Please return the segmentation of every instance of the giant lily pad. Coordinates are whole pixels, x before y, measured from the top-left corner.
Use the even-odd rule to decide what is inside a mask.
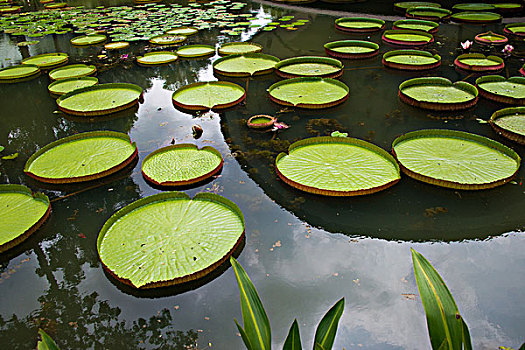
[[[142,162],[142,175],[149,181],[157,185],[164,186],[181,186],[194,184],[209,178],[219,172],[222,167],[223,161],[221,154],[214,147],[206,146],[199,150],[197,146],[193,144],[178,144],[161,148],[149,154]]]
[[[495,6],[493,4],[481,3],[460,3],[453,6],[452,9],[456,11],[490,11],[495,10]]]
[[[137,57],[137,64],[147,66],[156,65],[160,65],[174,62],[178,59],[178,55],[176,53],[168,51],[157,51],[155,52],[151,52],[147,53],[142,56]]]
[[[213,81],[209,82],[200,82],[187,85],[180,88],[172,94],[172,98],[174,105],[182,109],[200,111],[214,109],[222,109],[231,107],[241,102],[245,97],[245,90],[240,86],[234,83],[219,81]]]
[[[96,131],[77,134],[57,140],[41,148],[30,157],[26,163],[24,170],[26,174],[40,181],[50,183],[68,183],[88,181],[100,178],[114,173],[122,169],[132,162],[138,153],[135,143],[131,143],[129,136],[122,133],[106,131]]]
[[[458,110],[469,108],[475,105],[478,99],[478,92],[475,86],[468,83],[461,81],[453,83],[448,79],[440,77],[429,77],[427,78],[417,78],[408,80],[402,83],[399,87],[399,96],[402,101],[406,103],[420,108],[445,111]]]
[[[59,66],[68,62],[68,55],[65,53],[50,53],[46,54],[43,54],[30,57],[23,59],[21,63],[23,64],[36,65],[42,69],[48,69],[53,68]]]
[[[141,199],[125,207],[108,219],[98,236],[97,249],[104,268],[120,281],[137,288],[152,288],[187,282],[204,276],[222,264],[236,249],[244,237],[244,218],[241,211],[234,203],[219,195],[208,193],[199,193],[192,199],[183,192],[165,192]]]
[[[97,70],[94,65],[76,64],[72,65],[67,65],[53,70],[49,72],[49,77],[53,80],[57,80],[71,78],[76,78],[90,75],[94,74]]]
[[[505,137],[520,144],[525,145],[525,107],[510,107],[512,108],[507,108],[496,111],[490,118],[489,123],[494,130]]]
[[[499,14],[491,12],[459,12],[451,16],[452,20],[457,22],[472,23],[482,24],[483,23],[491,23],[500,22],[503,17]]]
[[[380,19],[373,18],[359,17],[343,17],[335,20],[335,25],[336,29],[347,32],[365,33],[370,32],[379,31],[385,28],[385,21]]]
[[[257,53],[262,51],[262,46],[258,44],[249,42],[233,42],[227,43],[222,45],[218,50],[219,55],[224,56],[228,55],[237,54]]]
[[[393,29],[400,30],[417,30],[426,32],[431,33],[435,33],[438,31],[439,25],[438,23],[432,21],[428,21],[415,19],[406,19],[404,20],[398,20],[393,23]]]
[[[496,9],[497,12],[502,13],[520,13],[523,8],[523,4],[517,3],[513,3],[509,2],[507,3],[494,3],[493,5]]]
[[[423,6],[419,7],[412,7],[407,9],[405,14],[407,18],[413,18],[417,19],[433,21],[446,20],[451,16],[452,12],[450,10],[434,7],[430,7]]]
[[[79,116],[93,116],[109,114],[115,112],[126,109],[136,104],[142,95],[142,88],[134,84],[118,83],[110,83],[108,84],[102,84],[75,90],[61,96],[57,101],[59,109],[66,113]]]
[[[507,183],[517,172],[520,165],[520,157],[511,149],[497,142],[482,136],[454,130],[434,130],[430,129],[411,132],[401,136],[394,140],[392,148],[394,154],[399,162],[404,173],[418,180],[440,186],[458,189],[471,190],[491,188]]]
[[[215,54],[215,47],[210,45],[195,44],[193,45],[186,45],[181,47],[177,49],[177,55],[181,57],[188,58],[192,58],[208,56]]]
[[[349,97],[349,88],[343,83],[337,80],[328,78],[308,77],[297,78],[289,79],[275,83],[268,90],[271,99],[275,102],[283,105],[290,106],[313,109],[325,108],[334,106],[343,102]]]
[[[344,40],[340,41],[330,42],[324,45],[325,51],[328,55],[339,58],[350,59],[361,59],[368,58],[376,56],[379,52],[379,45],[373,42],[357,40]]]
[[[521,105],[525,105],[525,77],[512,77],[506,80],[504,77],[495,75],[489,75],[487,76],[481,77],[476,80],[476,85],[480,91],[481,96],[494,101],[508,104]]]
[[[474,40],[478,43],[488,45],[502,45],[507,43],[509,39],[502,35],[494,33],[490,31],[489,32],[481,33],[475,36]]]
[[[182,26],[184,27],[179,27],[171,29],[170,30],[166,32],[166,34],[171,35],[179,35],[188,36],[196,34],[198,31],[198,29],[193,27],[188,27]]]
[[[157,45],[170,46],[179,44],[187,40],[187,37],[182,35],[175,35],[163,34],[165,35],[161,35],[155,36],[149,39],[149,43]]]
[[[26,186],[11,184],[6,185],[2,184],[0,187],[0,253],[9,249],[25,240],[43,224],[49,215],[51,208],[48,197],[41,193],[34,193]]]
[[[56,81],[52,83],[48,86],[48,90],[52,96],[60,96],[77,89],[93,86],[98,84],[98,79],[94,77],[81,77],[79,78],[75,78],[61,79]]]
[[[276,160],[276,168],[278,176],[286,183],[303,191],[330,196],[350,196],[374,193],[391,186],[399,181],[400,173],[398,165],[388,152],[368,142],[353,138],[341,137],[315,137],[293,143],[289,148],[289,154],[280,153]]]
[[[435,40],[432,34],[420,31],[412,30],[388,30],[383,33],[382,38],[383,41],[390,44],[405,46],[423,46],[431,43]]]
[[[40,68],[35,65],[24,64],[22,65],[18,65],[0,69],[0,83],[10,83],[23,81],[31,79],[37,77],[40,73]]]
[[[343,73],[344,66],[339,60],[331,58],[312,56],[305,56],[301,57],[295,57],[283,60],[276,64],[276,73],[280,76],[285,78],[304,77],[324,77],[331,78],[340,77]]]
[[[525,23],[521,22],[517,23],[512,23],[505,25],[505,26],[503,30],[505,33],[514,35],[519,36],[525,36]]]
[[[409,1],[407,2],[400,2],[394,3],[394,8],[399,11],[405,13],[408,8],[419,7],[434,7],[438,8],[442,6],[438,3],[432,2]]]
[[[113,50],[118,50],[127,48],[130,46],[129,42],[123,41],[118,41],[116,42],[111,42],[104,45],[104,49],[112,51]]]
[[[81,46],[86,46],[99,44],[105,41],[108,38],[104,35],[100,34],[92,34],[94,35],[89,35],[79,36],[71,39],[70,41],[72,45]]]
[[[213,63],[213,67],[214,73],[216,73],[228,76],[235,76],[240,77],[267,74],[273,72],[275,65],[280,61],[277,57],[259,53],[247,53],[249,54],[235,55],[231,55],[220,58]]]
[[[438,67],[441,63],[441,58],[438,54],[432,55],[430,52],[417,50],[396,50],[387,52],[383,56],[382,63],[387,67],[396,69],[409,70],[424,70]]]
[[[478,53],[469,53],[467,54],[463,54],[457,57],[454,62],[455,66],[461,69],[469,71],[480,72],[496,72],[502,70],[504,67],[504,63],[503,59],[497,56],[486,56],[482,54]]]

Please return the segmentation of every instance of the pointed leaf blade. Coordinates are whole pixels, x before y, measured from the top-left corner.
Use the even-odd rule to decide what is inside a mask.
[[[230,261],[236,276],[240,294],[242,315],[243,316],[244,330],[248,339],[255,350],[269,350],[271,347],[271,332],[269,320],[256,290],[248,275],[239,263],[234,258],[230,258]]]
[[[316,330],[314,344],[316,344],[313,349],[316,349],[317,344],[321,346],[321,349],[327,350],[331,350],[334,342],[337,330],[338,324],[343,312],[344,308],[344,298],[342,298],[327,312],[320,322]]]
[[[245,345],[248,350],[253,350],[253,346],[251,344],[249,339],[244,330],[240,325],[236,319],[234,319],[234,321],[238,329],[242,339]]]
[[[412,255],[415,275],[422,302],[425,310],[430,339],[433,349],[438,349],[442,346],[448,349],[461,349],[464,342],[463,322],[456,304],[450,292],[441,277],[424,256],[412,249]],[[470,336],[467,332],[468,340],[466,343],[470,343]]]
[[[302,346],[300,336],[299,327],[296,319],[295,319],[290,329],[287,337],[283,346],[283,350],[302,350]]]
[[[37,346],[37,350],[59,350],[59,348],[54,341],[44,330],[40,329],[39,328],[38,334],[39,334],[41,339],[38,341]]]

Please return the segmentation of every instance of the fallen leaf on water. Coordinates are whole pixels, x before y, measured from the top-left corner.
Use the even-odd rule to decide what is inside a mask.
[[[18,153],[14,153],[6,156],[3,156],[2,159],[7,160],[12,160],[17,158],[19,154]]]

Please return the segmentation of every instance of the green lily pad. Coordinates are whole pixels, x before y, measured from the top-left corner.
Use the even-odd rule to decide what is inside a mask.
[[[371,32],[378,31],[384,29],[385,25],[385,21],[380,19],[363,17],[346,17],[342,18],[335,19],[335,25],[336,29],[343,31],[350,32]]]
[[[451,16],[452,20],[457,22],[474,23],[489,23],[500,22],[503,17],[499,14],[491,12],[459,12]]]
[[[385,42],[396,45],[411,46],[421,46],[429,44],[433,42],[434,38],[432,34],[420,31],[414,30],[388,30],[383,33],[382,40]]]
[[[392,149],[404,172],[415,179],[443,187],[468,190],[473,190],[491,188],[501,185],[511,180],[518,170],[521,160],[517,153],[502,144],[482,136],[454,130],[420,130],[408,133],[394,140]]]
[[[458,11],[490,11],[495,10],[495,6],[493,4],[481,3],[461,3],[453,6],[452,9]]]
[[[411,18],[434,21],[432,20],[444,20],[449,19],[452,13],[450,10],[434,7],[427,7],[411,7],[406,10],[406,17]]]
[[[426,78],[417,78],[408,80],[402,83],[399,87],[399,96],[402,101],[411,105],[422,108],[436,110],[457,110],[469,108],[473,106],[477,103],[478,95],[478,91],[475,87],[468,83],[461,81],[453,83],[449,79],[438,77],[430,77]]]
[[[168,51],[158,51],[154,52],[150,52],[143,55],[145,56],[137,56],[137,63],[141,65],[147,65],[145,66],[154,65],[158,65],[170,63],[174,62],[178,59],[178,55],[176,53]]]
[[[157,185],[164,186],[183,186],[197,183],[206,179],[214,175],[222,168],[223,160],[221,154],[214,147],[206,146],[199,150],[197,146],[193,144],[177,144],[159,149],[149,154],[142,162],[142,175],[149,181]]]
[[[166,34],[171,35],[177,35],[190,36],[195,34],[198,33],[199,30],[196,28],[192,27],[188,27],[182,26],[184,27],[179,27],[171,29],[166,32]]]
[[[181,47],[177,50],[177,54],[181,57],[188,58],[192,58],[208,56],[215,54],[215,47],[210,45],[195,44],[193,45],[186,45]]]
[[[128,108],[136,104],[139,99],[142,95],[142,88],[134,84],[118,83],[108,83],[75,90],[61,96],[57,101],[59,109],[66,113],[79,116],[93,116],[109,114],[115,112]]]
[[[517,23],[512,23],[506,24],[503,31],[508,34],[511,34],[519,36],[525,36],[525,23],[521,22]]]
[[[438,8],[442,6],[438,3],[430,2],[410,1],[408,2],[398,2],[393,4],[395,8],[404,12],[409,8],[416,7],[434,7]]]
[[[49,72],[49,77],[53,80],[57,80],[71,78],[76,78],[91,75],[96,73],[96,68],[94,65],[76,64],[71,65],[67,65],[53,70]]]
[[[49,215],[51,208],[48,197],[41,193],[34,193],[26,186],[11,184],[2,184],[0,187],[0,253],[12,248],[26,239],[42,225]]]
[[[119,41],[115,42],[111,42],[104,45],[104,48],[107,50],[118,50],[127,48],[130,46],[129,42],[123,41]]]
[[[432,55],[430,52],[418,50],[393,50],[395,51],[390,51],[384,54],[382,62],[385,66],[396,69],[411,70],[420,70],[429,69],[437,67],[441,64],[441,57],[438,55]]]
[[[0,83],[9,83],[21,81],[32,78],[37,77],[40,73],[40,68],[35,65],[25,64],[22,65],[18,65],[0,69]]]
[[[68,62],[69,56],[65,53],[46,53],[48,54],[43,54],[30,57],[23,59],[21,63],[23,64],[36,65],[42,69],[48,69],[59,66]]]
[[[56,81],[52,83],[48,86],[48,90],[52,95],[56,96],[60,96],[77,89],[93,86],[98,84],[98,79],[94,77],[80,77],[78,78],[73,78],[61,79]]]
[[[325,108],[334,106],[343,102],[348,98],[349,92],[349,88],[343,83],[337,80],[328,78],[308,77],[299,77],[278,82],[272,85],[268,90],[271,99],[275,102],[282,105],[313,109]]]
[[[276,64],[275,68],[278,75],[285,78],[302,77],[325,77],[334,78],[342,75],[344,66],[339,60],[331,58],[311,56],[305,56],[301,57],[294,57],[289,59],[283,60]]]
[[[165,34],[161,35],[155,36],[149,39],[149,42],[152,44],[159,45],[163,45],[167,46],[180,44],[181,43],[187,40],[187,37],[182,35],[174,35]]]
[[[233,42],[227,43],[222,45],[218,50],[219,55],[223,56],[237,54],[258,53],[262,51],[262,46],[258,44],[247,42]]]
[[[400,180],[400,171],[396,162],[390,154],[382,149],[370,143],[358,139],[345,137],[315,137],[293,143],[289,148],[289,154],[281,153],[276,160],[276,167],[277,173],[282,180],[288,184],[303,191],[330,196],[350,196],[374,193],[391,186]]]
[[[476,53],[470,53],[468,54],[464,54],[457,57],[454,62],[455,66],[461,69],[469,71],[483,72],[488,71],[498,71],[504,68],[504,62],[502,58],[495,56],[486,56],[482,54]]]
[[[216,73],[228,76],[249,76],[266,74],[272,72],[279,61],[277,57],[259,53],[247,53],[249,54],[234,55],[230,55],[220,58],[213,63],[213,67],[214,73]]]
[[[488,75],[478,78],[476,81],[476,85],[480,91],[480,94],[484,97],[492,100],[498,102],[517,105],[525,105],[525,77],[512,77],[506,80],[504,77],[495,75]]]
[[[210,82],[200,82],[187,85],[180,88],[172,94],[172,99],[175,106],[187,110],[198,110],[202,111],[212,109],[222,109],[231,107],[241,102],[245,97],[245,90],[240,86],[234,83],[219,81],[212,81]]]
[[[359,59],[368,58],[376,56],[379,52],[379,45],[373,42],[357,40],[344,40],[340,41],[330,42],[324,45],[325,51],[328,55],[339,58],[350,59]]]
[[[71,39],[70,41],[72,45],[81,46],[95,45],[104,42],[108,38],[104,35],[98,34],[92,34],[94,35],[89,35],[79,36]]]
[[[393,29],[406,30],[418,30],[430,33],[434,33],[438,31],[439,24],[435,22],[415,19],[407,19],[403,20],[398,20],[393,23]]]
[[[491,117],[489,121],[490,124],[495,131],[507,138],[520,144],[525,145],[525,107],[510,107],[512,108],[507,108],[496,111]]]
[[[192,199],[183,192],[165,192],[141,199],[121,209],[106,222],[98,236],[97,249],[104,268],[120,281],[137,288],[151,288],[187,282],[204,276],[222,264],[236,249],[244,237],[244,218],[239,208],[232,202],[221,196],[209,193],[199,193]]]
[[[475,36],[475,40],[477,43],[489,45],[502,45],[507,43],[508,41],[507,37],[504,36],[490,31],[489,32],[481,33]]]
[[[45,146],[32,155],[26,163],[24,170],[26,174],[40,181],[50,183],[70,183],[94,180],[114,173],[122,169],[132,162],[138,153],[135,143],[131,143],[129,136],[122,133],[106,131],[97,131],[77,134],[60,139]]]

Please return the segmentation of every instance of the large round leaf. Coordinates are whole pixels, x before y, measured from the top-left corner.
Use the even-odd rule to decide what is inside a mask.
[[[461,81],[453,83],[449,79],[438,77],[429,77],[427,78],[416,78],[408,80],[402,83],[399,88],[399,93],[400,99],[404,102],[421,108],[437,110],[458,110],[473,107],[477,102],[478,91],[475,87],[468,83]]]
[[[223,162],[221,154],[214,147],[206,146],[199,150],[197,146],[193,144],[177,144],[159,149],[148,155],[142,162],[142,175],[151,182],[163,186],[176,186],[187,185],[199,182],[208,178],[215,174],[221,169]]]
[[[525,77],[512,77],[506,80],[504,77],[496,75],[489,75],[481,77],[476,80],[476,84],[482,96],[495,101],[509,104],[520,105],[525,105]]]
[[[465,70],[478,72],[493,71],[498,71],[504,68],[504,63],[503,59],[497,56],[490,55],[488,56],[478,53],[469,53],[467,54],[463,54],[457,57],[454,62],[455,66],[461,69]]]
[[[190,110],[200,110],[219,109],[231,107],[242,101],[245,97],[245,92],[242,87],[234,83],[226,82],[213,81],[211,82],[200,82],[183,86],[173,93],[172,98],[174,105],[180,108]]]
[[[325,51],[328,55],[335,57],[349,59],[359,59],[368,58],[376,56],[379,52],[379,45],[373,42],[357,40],[340,40],[342,41],[329,42],[324,45]]]
[[[63,183],[88,181],[112,174],[130,164],[137,155],[137,149],[135,143],[131,143],[129,136],[122,133],[106,131],[97,131],[78,134],[60,139],[45,146],[32,155],[25,165],[24,172],[30,176],[43,182],[56,183]]]
[[[334,79],[326,78],[318,78],[313,77],[309,78],[297,78],[289,79],[273,84],[268,90],[271,99],[280,104],[305,108],[324,108],[334,106],[345,101],[348,97],[349,93],[349,88],[343,83]]]
[[[49,68],[56,67],[63,64],[67,63],[69,56],[65,53],[49,53],[47,54],[43,54],[30,57],[23,59],[21,63],[23,64],[36,65],[41,68],[47,69]]]
[[[94,74],[97,70],[94,65],[76,64],[72,65],[67,65],[53,70],[49,72],[49,77],[53,80],[57,80],[71,78],[76,78],[90,75]]]
[[[459,12],[451,16],[452,20],[457,22],[476,23],[489,23],[500,22],[503,17],[499,14],[491,12]]]
[[[395,51],[390,51],[384,54],[382,61],[385,66],[396,69],[413,70],[423,70],[438,67],[441,63],[441,58],[438,54],[432,55],[430,52],[417,50],[393,50]]]
[[[438,31],[439,25],[438,23],[431,21],[420,20],[414,19],[407,19],[403,20],[399,20],[393,23],[393,29],[416,30],[418,30],[430,33],[434,33]]]
[[[383,41],[391,44],[405,46],[423,46],[428,44],[434,41],[433,35],[429,33],[415,30],[388,30],[383,33],[382,38]]]
[[[178,56],[174,52],[166,51],[158,51],[154,52],[147,53],[143,56],[137,57],[137,63],[141,65],[147,65],[145,66],[154,65],[159,65],[164,64],[171,63],[177,60]]]
[[[57,101],[59,109],[69,114],[83,116],[92,116],[109,114],[115,112],[128,108],[136,104],[139,99],[142,95],[142,88],[134,84],[114,83],[108,83],[75,90],[60,97]]]
[[[165,192],[136,201],[120,210],[107,221],[100,232],[97,242],[98,253],[104,266],[111,274],[122,282],[138,288],[149,288],[181,283],[202,277],[217,267],[231,255],[244,236],[244,219],[241,211],[234,203],[218,195],[207,193],[199,193],[192,199],[183,192]]]
[[[496,111],[491,117],[489,121],[494,130],[509,139],[519,143],[525,146],[525,107],[510,107],[512,108],[507,108]]]
[[[215,47],[210,45],[206,45],[196,44],[194,45],[187,45],[183,46],[178,49],[177,48],[177,53],[180,57],[189,58],[208,56],[215,54]]]
[[[363,17],[346,17],[342,18],[335,19],[335,24],[336,28],[342,31],[351,32],[371,32],[378,31],[384,29],[385,25],[385,21],[380,19]]]
[[[509,181],[517,172],[520,165],[520,157],[511,149],[493,140],[477,135],[464,132],[449,130],[434,130],[430,129],[411,132],[395,139],[392,146],[394,154],[402,166],[402,170],[413,178],[439,186],[461,189],[482,189],[496,187]]]
[[[302,57],[296,57],[280,61],[280,62],[276,64],[276,71],[279,76],[287,78],[300,77],[325,77],[334,78],[342,75],[344,66],[339,60],[331,58],[310,56],[306,56]]]
[[[270,73],[273,71],[275,66],[280,60],[276,57],[259,53],[248,53],[250,54],[232,55],[220,58],[213,63],[214,72],[217,73],[228,76],[247,76],[260,75]]]
[[[97,35],[88,35],[80,36],[73,38],[70,40],[71,44],[78,46],[82,46],[95,45],[103,42],[107,39],[105,35],[99,34],[95,34]]]
[[[7,250],[23,241],[41,225],[45,221],[49,214],[51,207],[48,197],[41,193],[32,193],[28,187],[20,185],[8,184],[10,185],[0,185],[0,252]]]
[[[391,186],[400,179],[399,167],[391,155],[382,149],[370,143],[358,139],[341,137],[315,137],[296,142],[289,147],[289,154],[281,153],[276,160],[276,167],[279,177],[288,184],[299,189],[313,193],[332,196],[349,196],[373,193]]]
[[[62,79],[56,81],[52,83],[48,86],[48,90],[52,95],[59,96],[78,89],[93,86],[98,84],[98,79],[94,77],[82,77],[78,78],[74,78]]]
[[[35,65],[24,64],[22,65],[18,65],[0,69],[0,83],[4,83],[15,82],[24,80],[36,77],[40,74],[40,68]]]
[[[246,42],[233,42],[227,43],[222,45],[218,50],[219,55],[223,56],[235,54],[257,53],[262,51],[262,46],[258,44],[254,43]]]

